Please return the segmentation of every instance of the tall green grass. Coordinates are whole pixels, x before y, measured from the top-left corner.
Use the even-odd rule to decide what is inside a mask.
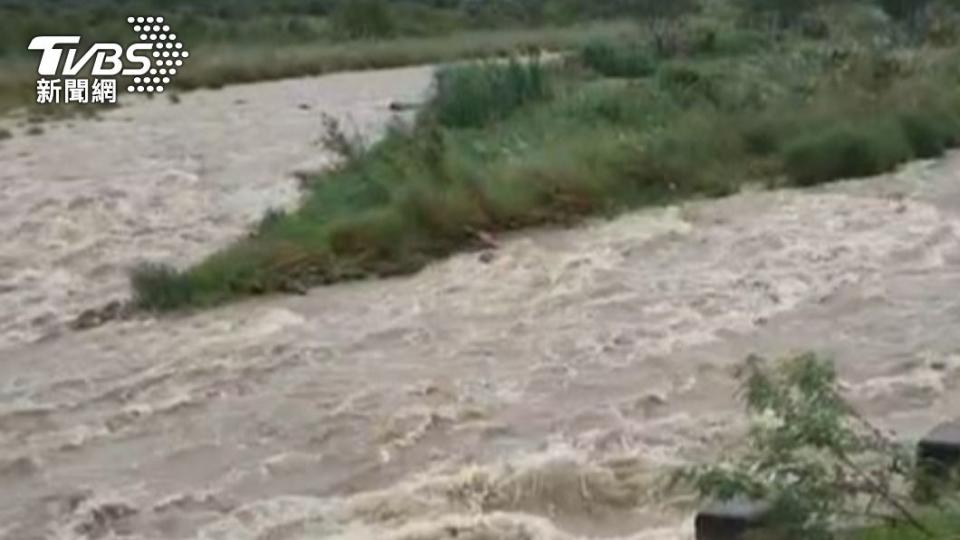
[[[839,178],[850,178],[874,175],[888,170],[914,156],[902,127],[888,117],[861,125],[844,125],[826,128],[823,132],[805,133],[786,145],[783,151],[785,171],[797,185],[806,186],[827,182]]]
[[[443,126],[454,128],[477,128],[505,118],[523,106],[549,99],[552,93],[548,72],[543,66],[538,56],[523,60],[512,59],[505,65],[494,63],[470,64],[443,68],[436,77],[437,94],[432,103],[432,112]]]
[[[870,176],[892,170],[898,165],[912,159],[938,157],[955,144],[960,133],[960,118],[957,111],[943,111],[942,116],[934,115],[924,108],[889,103],[890,110],[877,110],[872,118],[839,119],[833,123],[813,124],[799,127],[797,132],[784,141],[778,151],[784,173],[793,185],[811,186],[843,178],[853,178]]]

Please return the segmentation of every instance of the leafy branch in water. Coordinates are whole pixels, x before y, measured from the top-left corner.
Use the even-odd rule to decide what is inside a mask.
[[[806,354],[773,363],[752,355],[740,373],[742,384],[740,393],[751,419],[746,448],[736,460],[718,465],[693,467],[680,471],[675,480],[695,487],[703,498],[720,502],[745,498],[770,504],[769,525],[777,537],[808,540],[831,539],[838,528],[879,522],[909,527],[926,537],[934,537],[915,512],[909,495],[911,482],[916,476],[916,464],[911,451],[891,439],[863,418],[840,394],[833,364],[812,354]]]

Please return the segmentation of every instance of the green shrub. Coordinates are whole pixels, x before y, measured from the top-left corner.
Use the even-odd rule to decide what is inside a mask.
[[[801,136],[786,145],[782,151],[783,165],[788,176],[796,185],[809,186],[840,179],[869,176],[890,170],[898,164],[913,157],[909,142],[899,124],[891,121],[878,121],[855,126],[839,126]]]
[[[131,271],[131,284],[134,291],[134,303],[138,308],[154,311],[163,311],[190,304],[194,301],[194,286],[186,275],[176,269],[166,265],[149,263],[138,266]]]
[[[883,539],[923,538],[941,540],[956,537],[957,525],[956,516],[931,520],[916,508],[906,488],[919,471],[912,450],[869,422],[844,398],[834,364],[809,353],[772,363],[752,355],[740,372],[742,383],[740,393],[751,420],[742,451],[718,464],[681,469],[674,477],[681,485],[690,484],[708,501],[728,501],[740,498],[766,502],[770,514],[764,530],[749,538],[773,538],[787,540],[836,540],[842,538]],[[882,526],[873,531],[862,528],[874,525]]]
[[[439,72],[436,77],[436,95],[432,105],[432,110],[440,124],[448,127],[475,128],[503,119],[519,108],[527,104],[548,99],[552,96],[551,79],[546,69],[536,57],[525,61],[512,59],[507,63],[496,62],[450,67]]]
[[[644,77],[653,74],[656,68],[656,63],[652,56],[646,48],[636,44],[632,45],[620,46],[603,41],[594,41],[584,46],[581,51],[581,60],[585,66],[606,77],[620,77],[629,78]]]
[[[699,109],[686,112],[672,121],[659,132],[657,138],[645,146],[644,158],[640,161],[647,169],[663,179],[670,197],[715,196],[728,195],[737,191],[748,175],[744,166],[747,162],[742,141],[737,136],[730,136],[729,117],[708,109]]]
[[[899,114],[899,121],[916,157],[923,158],[931,158],[941,156],[946,149],[954,145],[960,132],[960,123],[956,117],[945,112],[935,111],[912,111]]]

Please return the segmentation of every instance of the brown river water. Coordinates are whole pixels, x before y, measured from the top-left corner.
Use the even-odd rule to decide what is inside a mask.
[[[676,540],[691,538],[691,500],[662,492],[663,476],[673,465],[719,456],[734,443],[742,422],[733,370],[749,352],[775,356],[812,349],[836,358],[849,396],[875,422],[910,439],[957,412],[960,401],[960,154],[908,166],[893,175],[808,191],[748,192],[722,200],[647,210],[566,230],[533,230],[506,238],[495,252],[457,255],[410,277],[317,288],[304,297],[271,297],[192,315],[119,321],[85,332],[71,331],[66,323],[83,310],[128,296],[126,270],[142,259],[186,265],[238,237],[268,208],[294,205],[299,194],[292,171],[319,168],[327,161],[318,145],[321,110],[339,116],[372,139],[390,119],[389,101],[416,101],[429,90],[430,69],[415,68],[264,83],[186,94],[178,105],[164,99],[136,102],[95,119],[49,124],[41,136],[22,135],[0,143],[0,421],[0,538],[15,540],[104,538],[236,540],[376,539],[561,540],[592,538]]]

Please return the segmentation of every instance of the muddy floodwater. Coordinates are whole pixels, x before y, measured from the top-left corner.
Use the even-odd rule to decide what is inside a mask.
[[[692,507],[687,497],[662,494],[663,473],[676,464],[718,456],[733,443],[742,424],[732,371],[749,352],[775,356],[812,349],[837,359],[846,393],[875,422],[910,439],[960,411],[960,154],[908,166],[888,176],[805,191],[748,192],[722,200],[646,210],[568,230],[536,230],[501,239],[499,250],[455,256],[411,277],[316,288],[306,296],[259,299],[197,314],[114,322],[86,332],[73,332],[67,323],[82,311],[127,296],[126,269],[144,259],[185,266],[242,235],[267,208],[294,206],[299,195],[293,172],[323,167],[320,113],[332,113],[373,139],[391,119],[390,101],[417,101],[429,90],[430,69],[418,68],[254,84],[186,95],[178,105],[164,98],[133,103],[95,118],[45,125],[43,134],[0,141],[0,539],[406,540],[689,539]]]

